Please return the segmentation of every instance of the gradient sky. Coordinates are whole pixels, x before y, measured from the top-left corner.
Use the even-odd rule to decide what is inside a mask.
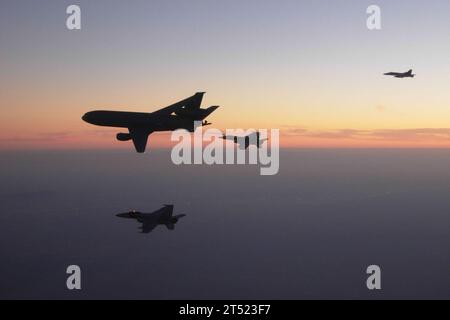
[[[11,0],[0,2],[0,122],[2,130],[0,149],[55,148],[132,147],[114,140],[117,130],[92,126],[81,121],[82,114],[93,109],[152,111],[182,99],[198,91],[207,91],[204,101],[205,106],[218,104],[223,106],[208,119],[218,128],[280,128],[282,132],[281,144],[286,147],[450,147],[450,2],[446,0],[387,0],[235,1],[181,1],[101,0],[89,1]],[[77,3],[82,8],[82,31],[66,30],[66,6]],[[382,31],[369,31],[366,27],[366,8],[373,3],[382,8]],[[417,75],[415,79],[392,79],[381,75],[388,71],[405,71],[412,68]],[[169,139],[167,134],[158,134],[150,138],[152,146],[163,145]]]

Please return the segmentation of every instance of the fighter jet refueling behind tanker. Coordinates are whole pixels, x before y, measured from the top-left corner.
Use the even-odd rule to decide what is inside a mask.
[[[237,136],[231,136],[223,135],[221,139],[233,141],[234,143],[238,145],[241,150],[245,150],[249,148],[250,145],[254,145],[258,148],[262,148],[260,147],[269,139],[261,139],[260,136],[260,132],[257,131],[246,136],[241,137]]]

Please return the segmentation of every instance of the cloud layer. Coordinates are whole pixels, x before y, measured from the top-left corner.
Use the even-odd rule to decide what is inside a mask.
[[[282,131],[285,135],[293,137],[303,137],[325,139],[350,139],[359,140],[394,141],[398,141],[441,142],[446,141],[450,142],[450,128],[423,128],[401,129],[377,129],[371,130],[349,129],[327,130],[310,130],[303,128],[294,128],[292,127]]]

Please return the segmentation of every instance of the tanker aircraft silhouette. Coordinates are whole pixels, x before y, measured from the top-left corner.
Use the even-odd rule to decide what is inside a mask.
[[[412,69],[408,71],[403,73],[396,72],[392,72],[384,73],[384,75],[391,76],[393,76],[397,78],[405,78],[409,77],[414,78],[415,74],[412,74]]]
[[[179,219],[185,216],[184,214],[173,216],[173,205],[166,205],[158,210],[151,213],[143,213],[136,211],[132,211],[125,213],[118,214],[115,216],[122,218],[130,219],[134,219],[143,224],[140,228],[143,231],[140,233],[149,233],[159,225],[164,225],[170,230],[174,230],[175,226]]]
[[[132,140],[136,150],[139,154],[145,152],[148,136],[155,131],[171,131],[179,129],[184,129],[190,132],[194,132],[194,121],[202,121],[218,108],[218,106],[213,106],[206,109],[201,109],[201,104],[204,92],[198,92],[195,95],[164,108],[151,113],[126,112],[116,111],[92,111],[85,114],[82,118],[84,121],[94,125],[113,127],[127,128],[130,133],[118,133],[116,137],[118,141],[127,141]],[[207,121],[203,121],[202,126],[211,125]]]
[[[258,148],[259,148],[269,139],[260,139],[260,132],[255,132],[243,137],[237,136],[230,136],[224,135],[223,134],[222,139],[226,140],[230,140],[239,145],[240,150],[246,150],[250,145],[254,145]]]

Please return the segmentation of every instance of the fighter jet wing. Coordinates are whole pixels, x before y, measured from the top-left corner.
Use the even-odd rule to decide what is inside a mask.
[[[149,233],[154,230],[157,226],[158,225],[157,221],[153,220],[148,220],[150,221],[143,221],[142,224],[142,233]]]
[[[199,109],[204,95],[204,92],[199,92],[194,95],[190,97],[169,106],[162,109],[156,111],[151,114],[159,116],[169,115],[176,112],[181,110],[182,109],[188,109],[190,110]]]
[[[147,129],[135,128],[129,128],[129,132],[135,147],[136,151],[139,153],[144,153],[147,145],[148,137],[151,133],[152,132]]]

